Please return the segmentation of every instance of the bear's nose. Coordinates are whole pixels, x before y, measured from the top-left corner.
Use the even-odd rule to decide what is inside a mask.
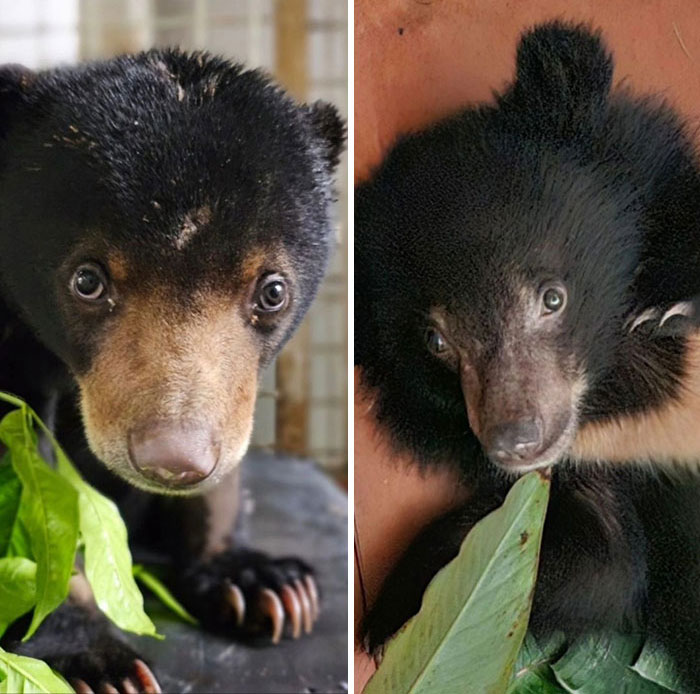
[[[517,463],[533,458],[539,452],[542,445],[542,428],[536,419],[523,419],[504,423],[492,428],[487,434],[487,454],[500,463]]]
[[[165,486],[181,488],[193,485],[207,478],[215,469],[219,455],[219,445],[215,440],[210,429],[204,426],[183,425],[179,423],[161,422],[133,430],[129,433],[129,453],[132,464],[139,472]]]

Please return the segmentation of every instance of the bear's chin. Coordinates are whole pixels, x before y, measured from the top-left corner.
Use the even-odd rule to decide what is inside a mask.
[[[115,464],[105,463],[106,467],[120,478],[129,484],[143,491],[154,494],[185,497],[202,495],[208,492],[237,469],[243,455],[237,458],[230,458],[220,462],[215,469],[209,476],[202,480],[186,486],[176,486],[161,482],[145,475],[134,469],[128,461]]]

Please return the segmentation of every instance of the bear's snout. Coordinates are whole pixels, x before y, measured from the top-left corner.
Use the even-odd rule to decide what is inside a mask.
[[[216,467],[219,459],[220,447],[219,441],[208,426],[204,424],[183,424],[179,422],[161,421],[130,431],[128,447],[130,462],[139,473],[161,485],[173,488],[191,487],[209,477]]]

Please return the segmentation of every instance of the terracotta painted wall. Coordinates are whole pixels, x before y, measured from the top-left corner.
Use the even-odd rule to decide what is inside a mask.
[[[367,178],[398,134],[417,129],[466,104],[487,100],[513,76],[516,42],[523,29],[543,20],[561,18],[587,22],[601,29],[616,58],[615,83],[624,81],[639,93],[661,93],[700,130],[700,36],[700,0],[506,0],[355,0],[355,180]],[[447,475],[424,477],[390,453],[372,419],[370,396],[357,401],[355,416],[355,446],[356,522],[367,598],[371,601],[385,573],[416,532],[426,521],[457,500],[455,481]],[[358,688],[372,669],[368,662],[359,658],[356,670]],[[356,618],[363,603],[356,599]]]

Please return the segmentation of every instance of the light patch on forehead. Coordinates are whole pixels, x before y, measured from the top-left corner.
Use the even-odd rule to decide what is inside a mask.
[[[178,101],[183,101],[185,96],[185,91],[175,75],[170,71],[165,63],[161,60],[157,60],[154,65],[158,71],[170,81],[174,84]]]
[[[124,256],[120,253],[116,251],[113,251],[109,253],[107,260],[108,269],[111,277],[117,281],[123,281],[127,278],[128,272],[128,265]]]
[[[212,99],[215,95],[219,84],[219,80],[218,76],[211,76],[205,84],[203,90],[203,95]]]
[[[240,269],[241,284],[246,285],[256,279],[261,272],[266,261],[269,255],[263,248],[255,248],[248,253],[242,263]]]
[[[449,331],[449,320],[448,322],[449,311],[443,306],[433,306],[429,312],[429,317],[439,329],[446,332]]]
[[[531,318],[535,316],[539,317],[540,312],[539,307],[539,298],[535,289],[528,283],[522,280],[515,280],[513,283],[515,300],[514,305],[514,309],[527,318]]]
[[[510,283],[512,290],[513,302],[508,312],[509,318],[513,326],[519,326],[519,331],[528,332],[532,331],[539,332],[544,326],[542,319],[542,305],[541,290],[523,278],[515,277]]]
[[[210,222],[212,214],[209,205],[204,205],[202,207],[192,210],[185,215],[180,231],[175,241],[175,246],[177,250],[183,250],[199,230]]]

